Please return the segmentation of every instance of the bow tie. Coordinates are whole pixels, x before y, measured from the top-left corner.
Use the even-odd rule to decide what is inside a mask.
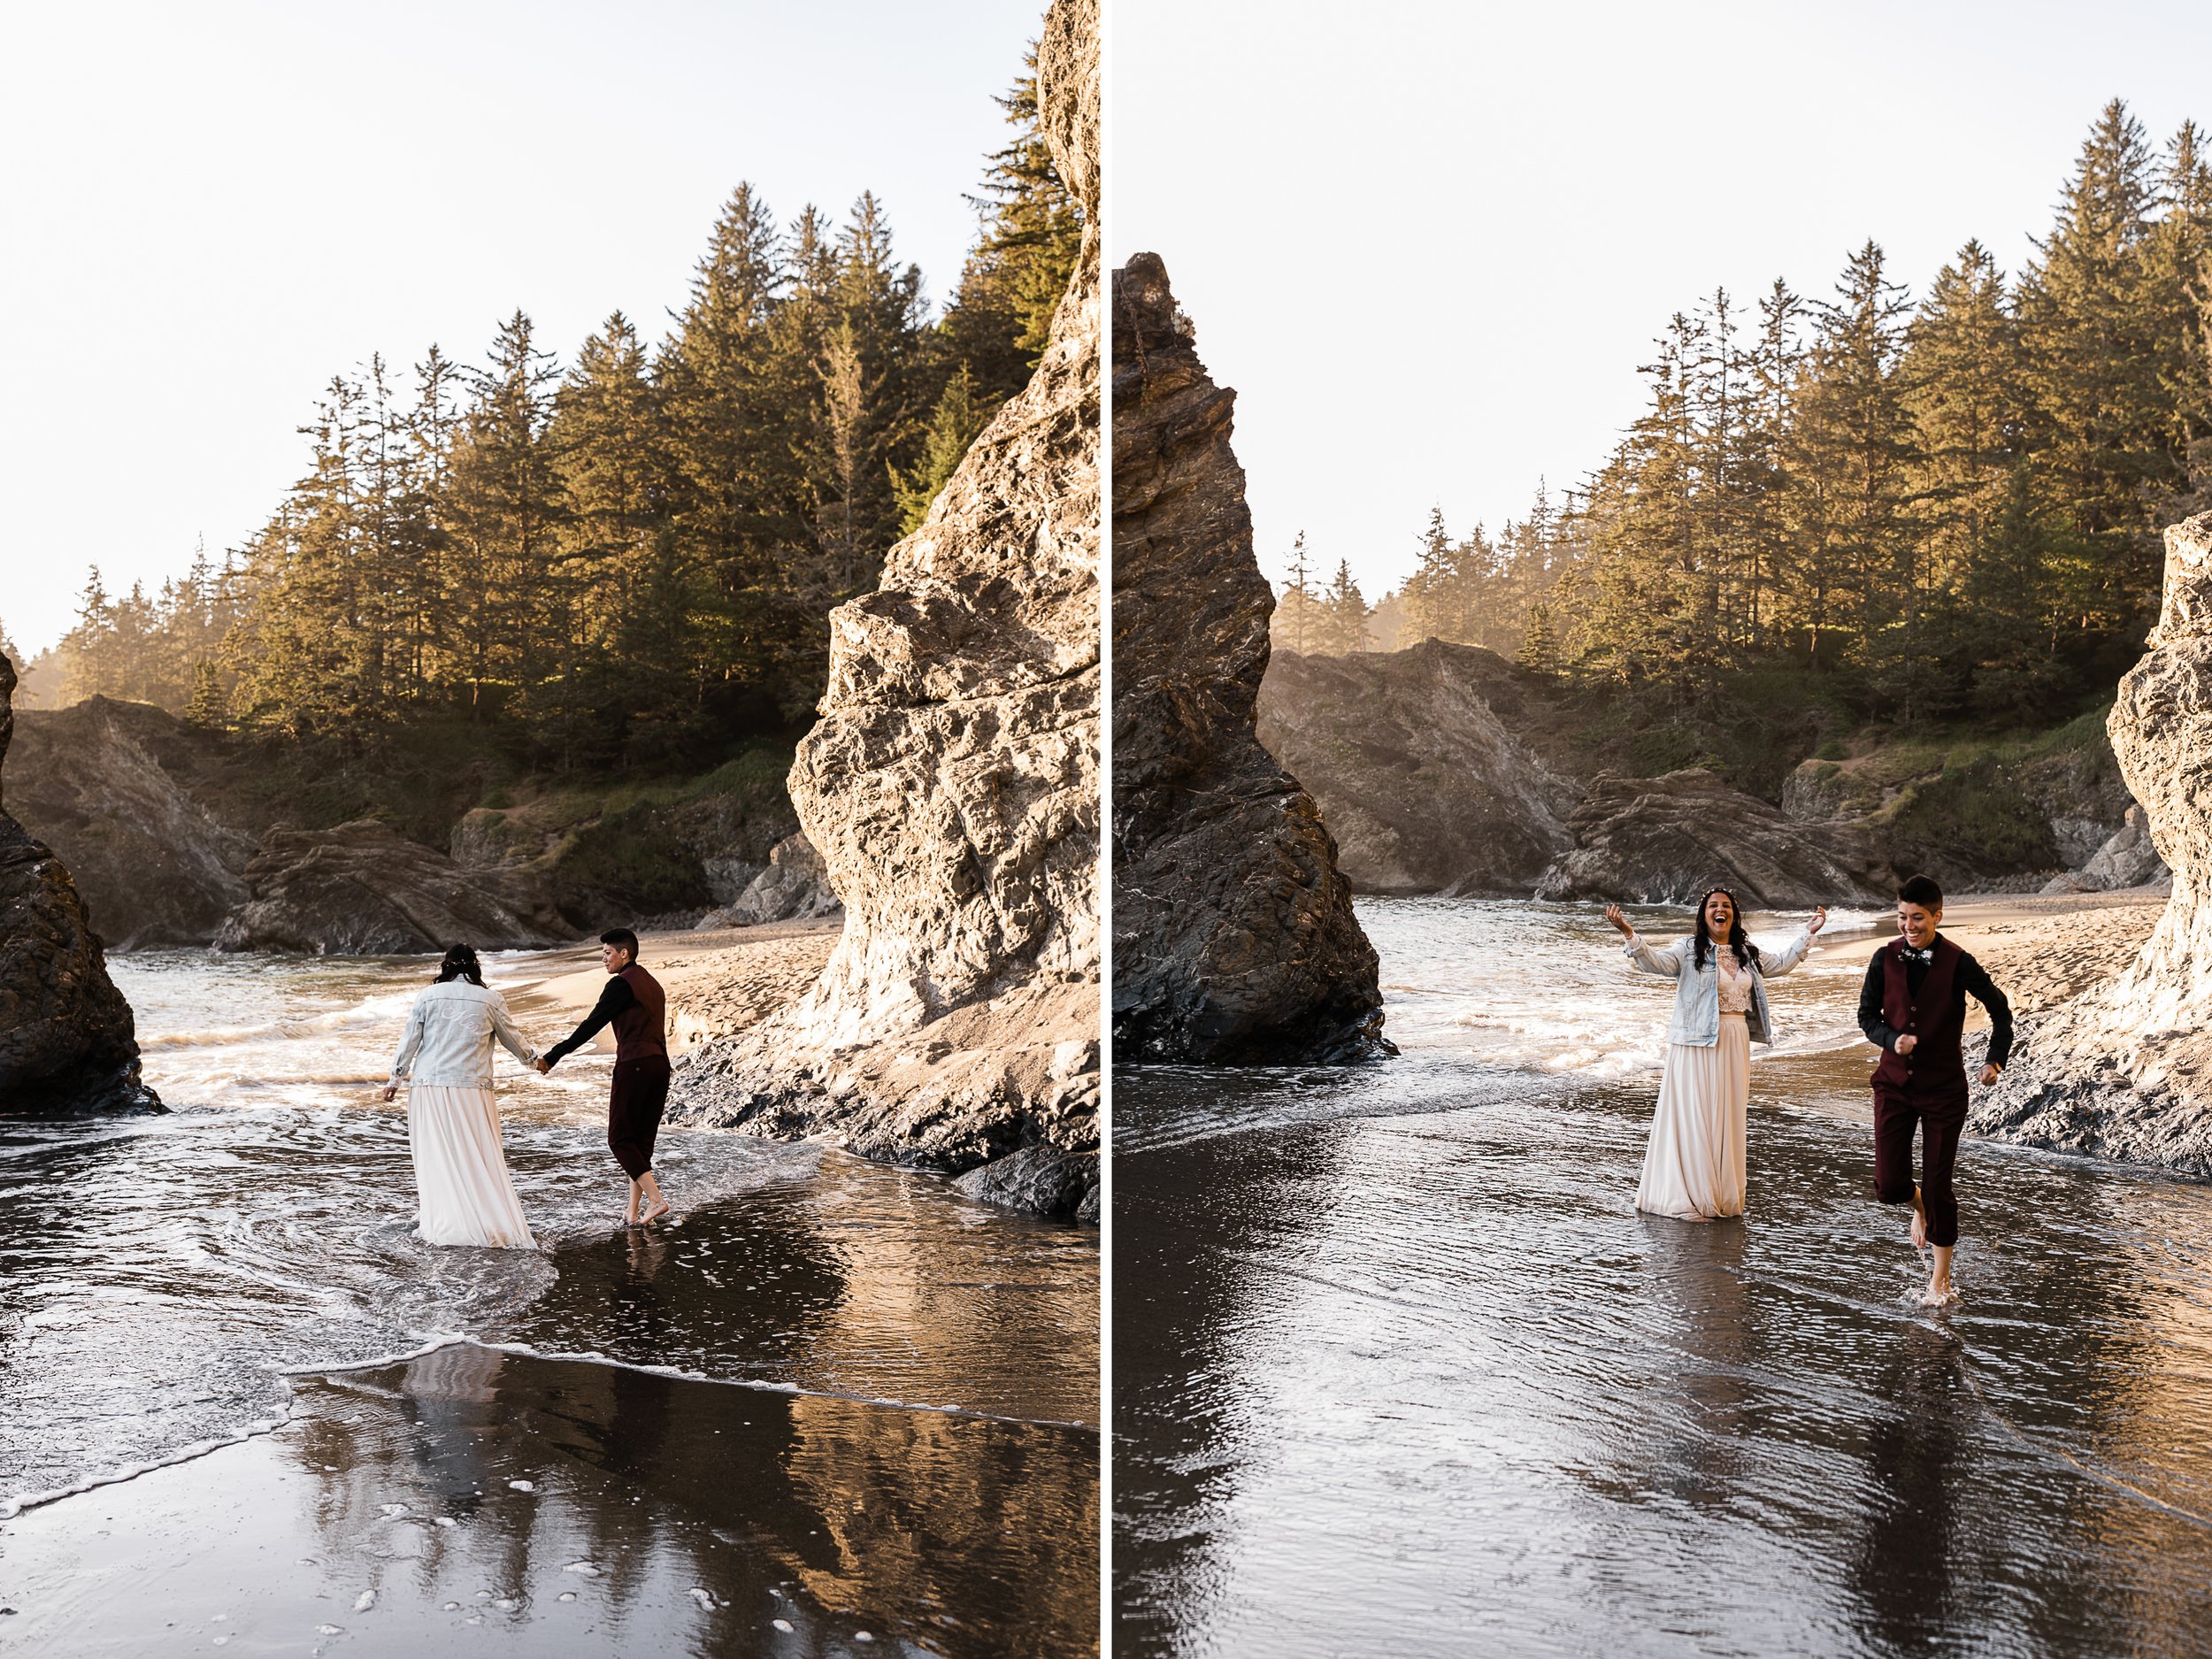
[[[1932,963],[1933,946],[1924,949],[1915,949],[1908,946],[1901,946],[1900,950],[1901,957],[1907,960],[1916,960],[1924,964]]]

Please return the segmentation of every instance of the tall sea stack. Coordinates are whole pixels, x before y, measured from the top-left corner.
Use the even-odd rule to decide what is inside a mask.
[[[2168,528],[2162,612],[2144,656],[2123,680],[2107,726],[2119,765],[2145,816],[2151,839],[2172,872],[2171,897],[2154,934],[2120,979],[2028,1022],[2014,1064],[1978,1108],[1969,1125],[1975,1131],[2045,1148],[2154,1164],[2212,1178],[2212,512]]]
[[[703,1050],[678,1076],[674,1118],[781,1137],[824,1134],[865,1156],[955,1173],[974,1197],[1048,1214],[1096,1214],[1098,1126],[1100,555],[1099,88],[1097,0],[1056,0],[1046,19],[1036,65],[1042,119],[1056,165],[1086,213],[1084,245],[1033,380],[979,436],[917,532],[890,550],[879,589],[833,612],[830,673],[818,723],[802,743],[789,780],[795,807],[846,908],[845,933],[820,981],[797,1005],[751,1032]]]
[[[115,1108],[159,1108],[159,1099],[142,1082],[132,1010],[109,978],[102,945],[66,868],[11,816],[0,809],[0,1112],[65,1112]],[[13,730],[14,664],[0,654],[0,781]]]
[[[1118,1060],[1262,1064],[1357,1058],[1382,1047],[1377,955],[1353,915],[1350,889],[1313,800],[1256,740],[1255,709],[1268,660],[1272,593],[1256,560],[1242,472],[1230,445],[1234,393],[1210,381],[1157,256],[1140,253],[1113,276],[1114,1046]]]

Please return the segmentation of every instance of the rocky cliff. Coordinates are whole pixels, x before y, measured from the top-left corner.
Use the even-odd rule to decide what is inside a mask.
[[[1114,273],[1114,1043],[1119,1059],[1256,1064],[1356,1057],[1378,1048],[1383,1025],[1376,955],[1353,915],[1350,888],[1316,802],[1262,745],[1255,731],[1273,596],[1255,560],[1243,475],[1230,444],[1234,394],[1210,380],[1159,257],[1145,253]]]
[[[821,979],[798,1004],[741,1038],[705,1047],[678,1075],[672,1118],[779,1136],[826,1135],[865,1156],[959,1173],[974,1196],[1056,1211],[1095,1212],[1098,1082],[1099,511],[1098,36],[1096,0],[1055,0],[1038,49],[1039,93],[1056,165],[1085,207],[1086,240],[1033,380],[980,434],[917,532],[890,551],[879,590],[832,613],[830,675],[818,724],[802,742],[789,780],[800,820],[846,910],[845,933]]]
[[[1260,688],[1256,714],[1258,740],[1312,795],[1338,849],[1338,866],[1356,891],[1372,893],[1451,892],[1463,896],[1525,897],[1553,859],[1573,847],[1567,820],[1582,792],[1580,780],[1536,732],[1558,717],[1556,695],[1547,682],[1482,648],[1431,640],[1405,650],[1332,658],[1275,650]]]
[[[2205,758],[2212,753],[2212,514],[2204,514],[2167,530],[2164,602],[2145,656],[2124,678],[2108,726],[2114,750],[2157,851],[2171,872],[2171,895],[2155,930],[2123,975],[2023,1025],[2016,1062],[1978,1103],[1970,1128],[2043,1148],[2157,1164],[2212,1178],[2212,770]]]
[[[52,1112],[120,1108],[159,1108],[158,1098],[142,1082],[132,1010],[108,977],[104,949],[66,867],[4,810],[0,810],[0,1112]],[[0,773],[4,772],[13,733],[14,664],[0,655]]]

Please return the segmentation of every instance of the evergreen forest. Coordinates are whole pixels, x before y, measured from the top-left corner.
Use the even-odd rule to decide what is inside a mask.
[[[657,342],[618,311],[563,363],[519,311],[498,325],[481,363],[449,359],[434,343],[405,370],[378,356],[331,379],[306,426],[303,472],[254,537],[149,592],[111,593],[92,569],[71,633],[30,666],[37,703],[62,707],[96,694],[162,705],[200,726],[273,739],[342,764],[406,744],[429,726],[470,728],[526,768],[664,771],[713,763],[751,736],[803,725],[824,685],[831,608],[875,586],[889,546],[915,526],[977,433],[1027,380],[1080,245],[1080,209],[1056,176],[1038,126],[1032,51],[1029,71],[1001,101],[1013,131],[972,197],[980,228],[949,304],[933,319],[918,268],[898,260],[885,204],[864,193],[839,224],[810,206],[784,221],[750,185],[738,185],[714,224],[683,308]]]
[[[2138,653],[2161,600],[2163,526],[2212,505],[2212,163],[2193,123],[2159,149],[2117,100],[2094,123],[2049,229],[2024,270],[2008,275],[1978,242],[1969,241],[1916,300],[1888,275],[1883,249],[1870,241],[1847,257],[1830,298],[1806,299],[1778,280],[1747,304],[1722,290],[1671,318],[1641,371],[1649,388],[1645,410],[1594,473],[1556,497],[1540,487],[1530,511],[1499,532],[1454,535],[1436,511],[1420,534],[1418,565],[1397,590],[1371,606],[1341,560],[1332,579],[1298,539],[1273,628],[1278,645],[1331,655],[1439,639],[1481,645],[1651,715],[1708,720],[1757,687],[1809,687],[1843,717],[1909,729],[1944,720],[2061,720],[2102,698]]]

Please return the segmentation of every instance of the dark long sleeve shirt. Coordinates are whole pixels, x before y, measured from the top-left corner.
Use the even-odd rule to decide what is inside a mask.
[[[549,1067],[585,1044],[618,1016],[637,1003],[637,997],[629,981],[618,974],[611,975],[589,1014],[567,1038],[544,1052]]]
[[[1962,951],[1952,981],[1956,1012],[1963,1018],[1966,996],[1970,993],[1990,1014],[1993,1029],[1986,1059],[2001,1067],[2008,1062],[2013,1041],[2013,1024],[2008,1001],[1974,957]],[[1870,1041],[1886,1049],[1893,1049],[1897,1033],[1883,1019],[1886,948],[1872,956],[1863,987],[1858,1012],[1858,1025]],[[1909,994],[1916,996],[1932,965],[1909,956],[1906,967]]]

